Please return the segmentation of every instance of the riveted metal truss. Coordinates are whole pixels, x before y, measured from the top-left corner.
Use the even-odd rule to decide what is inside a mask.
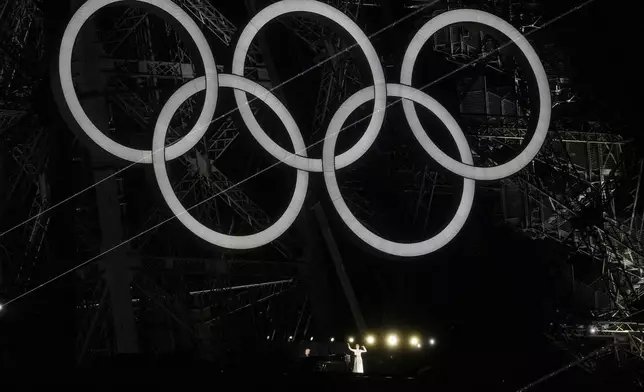
[[[13,126],[17,123],[26,115],[26,111],[22,110],[8,110],[0,109],[0,136],[6,130]]]
[[[275,281],[243,286],[238,293],[231,296],[227,296],[223,301],[218,301],[215,306],[210,306],[212,318],[203,323],[210,325],[222,322],[225,317],[245,310],[252,306],[266,302],[275,297],[283,294],[292,289],[295,283],[293,279]],[[213,291],[208,289],[207,293],[223,292],[225,295],[229,290]]]
[[[31,288],[31,279],[35,269],[46,261],[48,244],[46,239],[49,227],[50,217],[47,211],[51,204],[50,190],[47,174],[50,149],[47,130],[35,122],[35,118],[31,117],[27,121],[5,135],[1,143],[10,156],[4,169],[7,170],[8,184],[6,193],[2,196],[3,202],[0,212],[5,223],[3,230],[12,230],[5,233],[2,243],[6,256],[10,258],[10,268],[13,281],[6,286],[21,291]]]
[[[109,356],[112,351],[112,343],[110,340],[109,322],[107,322],[109,314],[108,288],[103,279],[88,280],[86,281],[88,289],[77,307],[77,329],[78,333],[76,337],[75,349],[76,361],[77,365],[84,365],[88,363],[88,359],[100,356]]]
[[[588,372],[593,372],[599,369],[604,356],[592,356],[597,350],[593,351],[589,354],[583,354],[599,346],[598,350],[603,350],[604,354],[610,354],[619,367],[634,370],[629,373],[629,381],[641,387],[644,380],[644,371],[641,365],[644,360],[644,324],[637,322],[609,320],[601,321],[607,316],[612,316],[610,312],[603,314],[594,313],[595,319],[582,324],[559,324],[554,327],[550,338],[577,359],[574,364],[581,367]]]
[[[0,55],[0,137],[6,131],[28,116],[31,96],[43,75],[38,68],[43,54],[43,35],[42,14],[35,1],[31,0],[22,0],[16,1],[2,0],[0,4]]]
[[[498,212],[499,220],[534,239],[559,242],[569,248],[569,257],[583,256],[598,267],[599,275],[588,288],[596,293],[596,314],[588,315],[588,323],[581,325],[562,325],[551,334],[553,341],[570,352],[575,359],[573,365],[592,371],[597,367],[597,359],[606,357],[605,353],[627,353],[628,357],[641,361],[641,326],[635,322],[641,311],[644,277],[644,229],[641,187],[644,163],[633,141],[621,136],[619,130],[606,123],[557,116],[560,106],[576,102],[577,95],[566,71],[564,57],[553,44],[537,47],[549,78],[553,105],[553,117],[545,144],[534,161],[518,174],[500,181],[477,184],[477,189],[490,190],[500,196]],[[482,59],[486,74],[495,73],[511,81],[505,89],[489,89],[485,75],[459,83],[461,102],[461,123],[468,138],[477,166],[496,166],[521,151],[526,144],[528,111],[525,102],[525,85],[511,58],[489,53],[499,48],[499,43],[477,31],[459,26],[451,26],[434,35],[434,49],[460,65]],[[441,180],[441,172],[435,172],[421,166],[409,169],[416,179],[410,191],[418,194],[417,220],[431,209],[432,199],[438,190],[450,192],[451,184]],[[539,15],[524,15],[516,6],[505,10],[491,9],[492,13],[508,15],[525,32],[539,25]],[[601,351],[603,355],[591,355],[583,343],[585,339],[610,339],[614,344],[615,350]],[[462,4],[450,1],[450,8],[460,8]]]
[[[122,80],[114,78],[116,94],[110,94],[111,102],[130,117],[145,130],[151,126],[151,118],[158,110],[160,103],[159,87],[162,79],[170,79],[178,81],[188,80],[194,77],[194,66],[180,39],[175,34],[173,38],[171,29],[166,24],[166,32],[171,40],[175,40],[177,45],[173,46],[169,53],[158,53],[154,46],[150,30],[150,21],[144,12],[127,9],[108,34],[118,37],[104,43],[105,50],[115,56],[125,52],[118,50],[124,42],[132,42],[136,48],[136,59],[112,59],[104,61],[106,68],[117,74],[123,74],[132,77],[142,77],[146,78],[147,92],[136,91]],[[202,198],[208,202],[200,204],[197,208],[218,223],[217,205],[211,196],[215,194],[246,222],[256,229],[266,228],[270,222],[268,215],[260,208],[239,188],[215,167],[215,163],[239,135],[232,116],[227,116],[218,130],[207,134],[199,145],[203,149],[181,159],[187,168],[187,173],[177,186],[178,196],[182,199],[189,193],[194,193],[196,199]],[[182,0],[176,2],[181,6],[225,45],[229,46],[236,31],[236,27],[208,1],[196,0]],[[249,52],[249,66],[246,71],[248,77],[266,86],[271,87],[258,46],[253,46]],[[179,138],[179,129],[184,129],[193,116],[193,100],[189,101],[180,107],[178,117],[182,121],[170,130],[170,138]],[[285,246],[275,245],[282,254],[289,255]],[[159,61],[158,58],[169,56],[172,61]],[[192,212],[199,216],[199,211]]]
[[[298,272],[293,263],[272,264],[261,261],[238,260],[226,255],[217,255],[215,259],[184,259],[144,256],[140,253],[155,231],[151,231],[137,238],[136,251],[130,256],[141,261],[142,269],[136,268],[132,288],[132,302],[138,326],[149,332],[151,348],[158,353],[187,349],[196,347],[208,356],[217,351],[212,344],[212,334],[226,317],[243,314],[250,309],[266,311],[295,284],[292,277]],[[143,10],[128,8],[118,17],[111,20],[97,36],[107,56],[101,59],[101,69],[107,77],[108,90],[104,92],[109,104],[110,132],[118,134],[121,127],[114,125],[126,120],[136,125],[133,129],[144,132],[150,129],[168,91],[195,77],[195,66],[185,45],[169,25],[161,26]],[[191,213],[220,228],[219,211],[223,202],[250,227],[260,231],[271,224],[270,217],[216,167],[216,162],[238,137],[239,131],[232,116],[226,116],[218,128],[204,137],[192,152],[180,157],[175,164],[184,166],[186,175],[174,185],[177,196],[185,205],[199,204]],[[77,346],[79,363],[87,363],[90,359],[115,350],[111,329],[109,299],[104,289],[86,284],[87,292],[80,310],[82,324]],[[225,46],[230,46],[237,29],[207,0],[177,0],[176,2],[195,18],[207,32],[218,38]],[[258,46],[254,44],[249,53],[246,76],[270,89],[271,84]],[[194,118],[195,99],[190,99],[181,106],[170,127],[168,136],[169,142],[179,138]],[[86,239],[85,254],[97,245],[90,240],[97,231],[86,222],[77,231]],[[77,216],[79,223],[96,214],[93,207],[79,204]],[[291,250],[276,240],[272,245],[287,259],[292,259]],[[84,268],[80,271],[86,282],[95,271]],[[165,32],[164,42],[158,42],[158,33],[162,27]],[[268,282],[256,279],[259,275],[275,278]],[[150,216],[150,222],[158,217],[158,213]],[[208,318],[196,317],[207,313]],[[250,107],[256,115],[258,108]]]
[[[572,246],[576,253],[584,254],[603,263],[614,304],[618,308],[626,311],[641,297],[644,280],[644,262],[640,232],[641,220],[636,196],[641,174],[641,162],[628,163],[632,158],[625,150],[626,142],[618,136],[605,132],[580,133],[568,130],[559,134],[554,126],[555,137],[548,138],[542,151],[530,167],[516,176],[502,181],[503,212],[505,221],[537,238],[548,238]],[[484,129],[479,129],[475,137],[488,142],[492,140],[508,148],[508,139],[516,137],[516,132],[509,132],[500,137],[498,128],[493,131],[495,137]],[[517,209],[508,208],[508,199],[523,194],[523,214],[517,214]],[[628,203],[615,203],[616,199],[623,200],[624,196],[631,199]]]

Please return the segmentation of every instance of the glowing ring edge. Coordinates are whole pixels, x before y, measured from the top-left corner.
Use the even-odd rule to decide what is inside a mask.
[[[464,186],[460,202],[453,218],[443,230],[429,239],[414,243],[399,243],[385,239],[373,233],[361,224],[351,212],[342,197],[335,174],[334,157],[337,135],[351,112],[350,108],[357,108],[371,97],[369,89],[365,88],[347,99],[346,110],[337,112],[332,119],[326,134],[323,148],[324,178],[330,198],[340,217],[350,230],[360,239],[374,248],[384,253],[396,256],[407,257],[421,256],[436,251],[451,241],[463,227],[471,210],[473,203],[475,187],[475,180],[464,178]],[[386,86],[389,96],[394,96],[420,103],[440,118],[447,116],[452,117],[446,109],[431,97],[421,91],[408,86],[390,83]],[[469,164],[474,162],[466,138],[454,118],[446,124],[455,141],[462,159]],[[420,144],[425,142],[419,139]]]
[[[401,84],[411,85],[414,67],[420,51],[430,38],[439,30],[452,24],[457,23],[469,22],[483,24],[493,28],[505,35],[517,45],[527,59],[534,73],[538,85],[540,105],[538,121],[534,135],[528,144],[518,156],[503,164],[493,167],[477,167],[461,163],[448,156],[432,142],[425,148],[429,155],[449,171],[460,176],[476,180],[495,180],[505,178],[514,174],[522,169],[534,159],[540,150],[547,136],[551,113],[551,102],[550,89],[547,76],[540,59],[532,47],[521,33],[504,20],[494,15],[478,10],[460,9],[445,12],[428,21],[416,34],[410,43],[405,54],[401,71]],[[412,128],[418,132],[422,129],[413,103],[405,100],[403,107]]]
[[[119,144],[100,131],[89,118],[82,107],[75,90],[72,78],[72,56],[74,47],[78,34],[89,18],[99,10],[109,5],[130,0],[88,0],[75,12],[65,30],[62,40],[58,61],[58,68],[62,91],[68,108],[74,119],[91,140],[106,151],[120,158],[131,162],[144,163],[152,163],[152,151],[135,149]],[[175,18],[188,32],[195,42],[204,64],[206,85],[206,95],[203,109],[194,128],[176,143],[168,147],[167,159],[172,160],[182,155],[193,147],[207,131],[215,111],[219,89],[216,65],[212,51],[205,37],[192,18],[179,7],[171,2],[160,0],[135,0],[135,1],[149,4],[160,9]]]
[[[232,73],[243,77],[247,53],[252,41],[262,27],[274,19],[287,13],[298,12],[309,13],[325,17],[337,24],[346,31],[354,38],[366,57],[370,67],[374,81],[373,87],[376,96],[373,114],[367,129],[357,143],[348,150],[336,157],[336,164],[339,170],[357,161],[371,147],[382,127],[384,120],[387,96],[384,70],[377,53],[365,33],[346,15],[332,6],[314,0],[284,0],[268,6],[255,15],[242,32],[234,52]],[[276,144],[260,127],[253,134],[269,153],[279,160],[293,154]],[[249,107],[249,102],[243,91],[235,90],[234,95],[244,123],[250,128],[257,123],[252,112]],[[297,169],[318,172],[322,172],[322,160],[303,157],[297,155],[289,159],[288,165]]]
[[[169,121],[182,103],[192,95],[200,91],[205,87],[202,76],[187,83],[174,93],[163,108],[156,123],[153,140],[153,168],[164,199],[177,218],[191,231],[196,235],[211,244],[230,249],[250,249],[265,245],[275,240],[291,227],[301,210],[307,192],[309,172],[298,170],[296,183],[292,198],[286,210],[279,219],[269,227],[255,234],[244,236],[233,236],[219,233],[207,227],[190,215],[177,198],[173,190],[167,173],[164,144]],[[254,81],[246,80],[240,83],[240,77],[235,75],[219,74],[219,83],[222,87],[245,88]],[[296,151],[305,151],[305,146],[302,138],[291,132],[292,140]]]

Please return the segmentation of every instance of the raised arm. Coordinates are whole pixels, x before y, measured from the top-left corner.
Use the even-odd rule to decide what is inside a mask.
[[[362,346],[362,352],[367,352],[366,347],[364,346]]]

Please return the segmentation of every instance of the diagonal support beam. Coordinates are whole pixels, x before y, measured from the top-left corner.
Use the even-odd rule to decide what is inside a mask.
[[[328,223],[328,220],[320,203],[317,203],[314,207],[315,214],[332,259],[334,263],[336,271],[355,321],[357,327],[361,334],[367,331],[367,327],[349,278],[344,268],[343,260]]]

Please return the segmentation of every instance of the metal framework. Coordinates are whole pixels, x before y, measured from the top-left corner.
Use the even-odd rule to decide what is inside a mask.
[[[136,269],[132,287],[132,304],[138,324],[150,331],[151,343],[159,353],[197,346],[207,356],[211,355],[214,329],[224,318],[255,306],[267,306],[296,284],[293,277],[298,269],[271,268],[271,272],[261,274],[266,277],[275,276],[276,280],[263,283],[234,284],[237,276],[249,276],[248,262],[223,256],[216,262],[204,259],[199,262],[167,258],[161,262],[165,267],[159,268],[159,258],[142,256],[146,243],[155,233],[151,232],[141,238],[136,252],[129,257],[139,260],[142,267]],[[154,117],[167,93],[179,84],[195,77],[194,65],[189,52],[169,25],[157,26],[145,11],[128,8],[96,34],[106,56],[100,60],[100,70],[108,79],[107,96],[111,131],[118,135],[118,123],[126,119],[145,131],[152,126]],[[219,195],[193,211],[195,215],[219,226],[219,201],[226,205],[249,226],[259,231],[270,224],[269,216],[217,168],[216,162],[237,138],[239,132],[232,116],[227,116],[215,132],[209,132],[192,154],[186,154],[178,160],[187,174],[175,185],[179,199],[188,202],[192,198],[199,201]],[[84,305],[80,308],[83,332],[78,338],[77,351],[79,364],[87,361],[93,356],[120,350],[116,343],[117,331],[109,328],[109,319],[116,317],[100,280],[96,285],[89,284]],[[208,1],[196,0],[176,1],[226,46],[230,44],[237,28]],[[249,50],[249,65],[246,69],[247,76],[269,88],[271,84],[258,45]],[[194,100],[190,100],[180,108],[172,124],[169,138],[177,138],[192,119]],[[280,242],[273,242],[274,247],[288,260],[292,259],[291,250]],[[161,28],[166,32],[162,43],[152,32]],[[85,237],[91,237],[96,229],[85,225]],[[226,265],[222,271],[212,271],[212,265]],[[82,275],[88,277],[94,276],[91,269],[83,270]],[[195,312],[209,315],[206,319],[195,317]],[[175,280],[177,267],[184,278]],[[88,240],[88,252],[97,245]],[[174,267],[167,269],[169,259]],[[282,262],[283,266],[289,267],[290,262]]]
[[[0,143],[8,155],[3,168],[6,172],[7,186],[0,211],[5,226],[18,224],[27,217],[36,217],[17,230],[5,236],[1,244],[0,261],[10,273],[12,281],[5,281],[5,286],[21,292],[32,287],[31,277],[36,269],[46,262],[48,244],[46,239],[49,226],[50,217],[42,214],[50,206],[50,189],[48,181],[48,167],[51,143],[48,130],[31,111],[30,102],[42,76],[36,67],[43,54],[43,29],[41,12],[34,1],[0,1],[0,39],[3,43],[0,49]]]
[[[150,128],[150,120],[160,105],[160,95],[156,89],[160,89],[161,79],[171,79],[177,81],[184,81],[194,77],[194,65],[179,38],[166,25],[166,32],[176,45],[166,54],[157,52],[155,41],[150,32],[150,23],[145,12],[127,9],[108,31],[108,35],[119,37],[104,42],[105,50],[114,56],[119,53],[118,48],[129,39],[134,41],[137,59],[131,60],[124,59],[107,60],[107,68],[113,72],[131,77],[144,77],[146,85],[154,92],[147,95],[135,92],[120,79],[114,78],[116,94],[111,95],[111,102],[127,114],[144,129]],[[217,130],[206,135],[200,145],[202,149],[196,152],[194,156],[183,156],[182,162],[190,175],[183,178],[177,185],[177,192],[182,200],[189,193],[194,193],[195,199],[211,199],[207,196],[216,195],[238,215],[245,222],[255,229],[265,229],[270,223],[270,217],[240,189],[220,171],[214,165],[239,135],[233,116],[227,116]],[[181,6],[226,46],[230,46],[233,34],[237,31],[236,27],[208,1],[196,0],[182,0],[177,2]],[[253,46],[249,52],[249,66],[246,70],[248,77],[263,85],[270,87],[270,82],[258,46]],[[214,220],[216,225],[218,221],[218,205],[213,199],[197,207],[196,215]],[[180,108],[179,118],[182,122],[170,131],[176,138],[180,134],[179,129],[186,127],[186,121],[190,121],[193,101],[191,100]],[[278,251],[287,258],[291,257],[289,250],[279,242],[273,243]],[[172,61],[159,61],[154,58],[159,55],[172,57]],[[215,211],[213,219],[211,211]],[[113,45],[113,40],[119,43]]]
[[[626,321],[640,313],[641,299],[644,292],[644,219],[640,191],[644,162],[631,140],[624,139],[609,124],[558,117],[555,111],[548,138],[539,155],[527,168],[515,176],[480,187],[499,195],[499,220],[535,239],[555,241],[570,247],[569,257],[582,255],[598,264],[601,274],[590,287],[598,293],[594,314],[589,316],[589,322],[582,326],[563,326],[551,337],[571,351],[576,358],[588,358],[583,348],[576,341],[582,338],[610,338],[619,343],[614,350],[628,351],[630,358],[642,359],[641,324]],[[527,128],[522,77],[499,55],[485,56],[498,47],[498,43],[469,27],[449,27],[434,36],[434,50],[445,55],[447,59],[459,64],[465,64],[482,57],[486,70],[513,80],[506,88],[489,88],[485,76],[464,80],[459,86],[462,118],[478,165],[498,165],[504,158],[521,150]],[[438,173],[421,167],[408,169],[415,177],[413,191],[418,193],[415,220],[427,220],[433,199],[437,192],[451,192],[451,184]],[[552,45],[543,48],[543,60],[550,78],[554,108],[576,101],[577,96],[561,65],[561,56]],[[519,18],[515,7],[510,7],[510,15]],[[578,364],[592,370],[584,360]],[[593,333],[589,335],[589,325],[593,326]],[[538,21],[538,16],[528,15],[534,20]],[[526,22],[512,19],[516,24]],[[462,6],[457,1],[452,7]]]
[[[316,104],[311,128],[314,135],[323,130],[330,120],[330,115],[336,109],[333,104],[343,102],[351,92],[349,85],[357,91],[362,85],[359,72],[350,56],[338,56],[348,45],[327,28],[316,23],[312,23],[307,19],[299,17],[291,17],[282,22],[307,43],[317,58],[332,58],[332,60],[324,63],[322,70],[321,83]],[[326,2],[338,9],[355,21],[358,17],[362,1],[340,0],[328,0]]]
[[[644,161],[636,157],[631,141],[620,136],[607,124],[556,118],[540,156],[518,176],[485,186],[499,194],[500,220],[536,239],[547,239],[569,246],[571,255],[583,255],[601,266],[601,277],[591,286],[609,300],[598,304],[588,323],[560,325],[553,338],[569,346],[582,339],[611,340],[618,351],[638,360],[644,360],[644,324],[629,320],[638,315],[644,289],[644,212],[641,189]],[[30,287],[31,274],[43,259],[50,217],[43,213],[51,204],[48,180],[49,146],[51,142],[27,103],[41,77],[34,66],[43,55],[41,12],[34,0],[4,1],[0,1],[0,140],[10,154],[13,171],[1,210],[3,220],[12,209],[23,211],[25,217],[38,216],[10,239],[21,248],[12,248],[3,240],[0,260],[12,265],[14,284],[21,292]],[[181,259],[173,257],[151,257],[137,254],[143,265],[133,282],[133,302],[138,321],[164,318],[183,331],[173,347],[185,347],[212,339],[214,325],[221,325],[225,319],[255,306],[263,306],[297,287],[291,270],[283,273],[291,278],[233,284],[232,264],[263,264],[267,261],[235,260],[222,256],[227,274],[213,273],[211,259]],[[143,130],[148,129],[162,101],[164,87],[194,78],[195,68],[187,50],[169,27],[165,25],[166,40],[173,43],[169,49],[152,38],[152,22],[145,11],[130,7],[97,35],[107,57],[101,60],[102,72],[109,76],[110,121],[123,113]],[[462,110],[478,163],[496,164],[499,152],[520,149],[527,129],[522,106],[520,82],[507,92],[489,89],[486,80],[470,80],[463,92]],[[176,187],[181,200],[192,192],[199,201],[214,194],[254,230],[268,227],[271,218],[215,166],[239,135],[233,117],[226,117],[217,130],[204,137],[196,154],[183,156],[180,161],[188,170]],[[78,363],[83,363],[92,355],[118,351],[109,319],[113,316],[108,284],[90,268],[78,272],[85,282],[79,309]],[[361,87],[359,71],[350,59],[340,56],[324,65],[312,126],[314,134],[324,128],[333,109],[331,102],[342,102],[353,88]],[[463,28],[450,28],[435,36],[434,50],[461,64],[497,49],[499,44],[482,33],[475,33]],[[333,56],[347,47],[329,31],[296,16],[283,21],[319,58]],[[227,48],[238,30],[209,0],[176,0]],[[410,191],[418,193],[415,220],[427,222],[435,192],[450,190],[449,182],[425,166],[403,169],[412,174],[416,182]],[[76,205],[79,221],[75,228],[81,258],[96,254],[98,229],[88,222],[99,220],[86,199]],[[544,55],[551,80],[555,107],[575,101],[575,94],[555,55]],[[260,49],[256,44],[250,49],[247,76],[269,88],[271,84]],[[308,298],[293,310],[297,319],[290,336],[306,335],[311,316]],[[361,7],[376,4],[351,0],[331,0],[327,1],[355,20]],[[192,117],[194,100],[183,105],[171,132],[178,138]],[[488,56],[484,68],[503,75],[508,66],[500,56]],[[210,202],[196,212],[219,225],[219,204]],[[183,281],[168,283],[177,270],[193,272],[203,284]],[[526,22],[513,18],[518,14],[512,6],[506,12],[525,32],[539,24],[538,16]],[[287,246],[274,243],[288,261],[293,258]],[[579,364],[598,355],[575,352]],[[472,108],[483,107],[479,112],[467,113]],[[283,262],[279,268],[296,265]],[[150,310],[155,316],[144,316]]]

